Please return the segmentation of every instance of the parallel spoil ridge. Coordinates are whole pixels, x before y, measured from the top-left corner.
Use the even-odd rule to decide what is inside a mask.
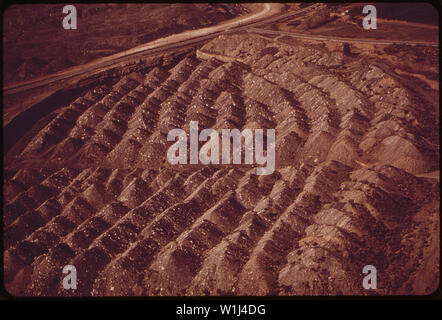
[[[4,273],[7,290],[14,295],[37,296],[327,295],[384,295],[433,293],[439,282],[439,182],[427,174],[439,170],[439,148],[438,97],[411,86],[385,66],[350,58],[319,45],[299,44],[267,38],[250,33],[219,36],[169,69],[157,66],[145,74],[134,73],[120,79],[116,84],[98,86],[41,121],[11,149],[5,158],[4,205]],[[182,128],[189,133],[189,121],[198,121],[199,129],[248,128],[276,129],[276,169],[272,174],[258,176],[251,165],[169,165],[166,156],[168,147],[167,134],[172,128]],[[65,290],[62,284],[64,265],[77,267],[77,290]],[[378,277],[376,290],[365,290],[362,285],[365,265],[375,265]]]

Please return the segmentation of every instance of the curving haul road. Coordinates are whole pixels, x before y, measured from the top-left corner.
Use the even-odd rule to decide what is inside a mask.
[[[343,38],[299,33],[285,32],[260,29],[256,28],[264,24],[294,16],[317,8],[321,4],[314,4],[294,12],[284,13],[285,5],[276,3],[263,3],[260,11],[225,21],[217,25],[194,30],[191,30],[161,38],[125,51],[102,58],[97,59],[88,63],[63,70],[53,74],[36,78],[28,81],[17,83],[7,85],[3,87],[3,96],[10,95],[32,89],[52,84],[56,82],[77,77],[80,80],[111,68],[128,60],[163,51],[181,47],[210,39],[227,32],[243,30],[259,33],[276,34],[282,35],[285,34],[295,37],[312,40],[378,44],[395,44],[439,46],[439,43],[434,43],[403,41],[397,41]]]
[[[309,40],[342,42],[353,43],[375,44],[380,45],[396,45],[394,44],[417,46],[419,45],[424,46],[439,47],[439,43],[437,42],[412,41],[392,40],[382,40],[363,38],[350,38],[331,36],[326,36],[294,32],[276,31],[257,28],[253,28],[255,27],[249,29],[250,32],[265,34],[278,35],[288,35],[295,38],[305,39]]]
[[[102,58],[100,58],[88,63],[63,70],[50,75],[39,77],[31,80],[4,86],[3,91],[3,95],[9,95],[35,88],[51,84],[58,81],[74,78],[74,77],[85,78],[99,72],[103,71],[123,62],[127,59],[131,59],[148,54],[156,53],[162,51],[195,43],[215,37],[224,32],[251,26],[256,26],[313,9],[317,5],[313,5],[292,13],[282,13],[285,7],[283,4],[271,3],[264,3],[261,10],[250,14],[225,21],[217,25],[194,30],[191,30],[161,38],[125,51]]]

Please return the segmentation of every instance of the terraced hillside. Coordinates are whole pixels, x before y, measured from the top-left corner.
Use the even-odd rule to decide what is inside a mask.
[[[338,51],[329,52],[324,46],[271,39],[252,34],[236,34],[218,37],[168,70],[157,66],[145,74],[135,73],[121,79],[115,85],[97,87],[41,121],[11,149],[5,158],[4,205],[4,268],[7,288],[12,294],[37,296],[206,295],[340,295],[429,294],[437,288],[439,279],[439,180],[428,176],[439,169],[438,92],[414,87],[387,66],[349,57]],[[258,176],[251,165],[170,165],[165,157],[171,143],[166,138],[170,129],[182,128],[188,132],[191,120],[197,120],[200,128],[255,128],[276,129],[276,169],[273,174]],[[365,290],[362,286],[364,265],[375,265],[378,275],[378,290]],[[78,281],[77,291],[62,288],[63,265],[76,266]]]

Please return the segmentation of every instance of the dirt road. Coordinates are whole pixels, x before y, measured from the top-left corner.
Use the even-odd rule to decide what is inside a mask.
[[[164,50],[195,42],[201,41],[201,37],[208,37],[215,36],[219,33],[263,20],[267,18],[273,17],[281,14],[285,6],[283,4],[271,3],[264,3],[260,11],[226,21],[217,25],[200,29],[187,31],[162,38],[156,40],[110,56],[98,59],[82,65],[69,68],[53,74],[18,83],[11,84],[4,87],[3,94],[8,95],[39,87],[72,77],[81,76],[85,77],[98,71],[111,66],[117,63],[121,63],[122,59],[128,58],[138,54],[147,54],[156,49],[160,48]],[[304,11],[309,8],[305,8],[300,11]]]
[[[417,45],[437,47],[440,46],[438,42],[412,41],[390,40],[381,40],[371,39],[355,38],[337,37],[317,35],[310,34],[304,33],[293,32],[275,31],[258,28],[250,28],[249,31],[258,33],[262,33],[276,35],[288,35],[297,38],[312,40],[325,41],[331,41],[351,43],[378,44],[376,45],[410,45],[414,46]]]

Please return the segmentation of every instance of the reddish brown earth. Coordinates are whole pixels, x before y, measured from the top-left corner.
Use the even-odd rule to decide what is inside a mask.
[[[439,286],[439,179],[439,129],[438,92],[394,73],[390,65],[348,56],[321,45],[273,40],[252,34],[221,35],[170,69],[156,67],[145,73],[132,73],[113,85],[95,87],[69,105],[54,111],[17,142],[5,157],[4,206],[4,265],[6,288],[14,295],[48,296],[169,295],[370,295],[430,294]],[[252,166],[172,166],[167,163],[167,131],[177,127],[188,131],[191,120],[198,120],[200,128],[276,128],[276,171],[270,176],[257,176]],[[77,267],[78,290],[68,291],[61,286],[63,265]],[[378,290],[364,290],[362,268],[370,264],[378,269]]]
[[[118,4],[75,4],[77,12],[77,30],[66,30],[61,26],[64,17],[63,8],[66,4],[21,4],[9,6],[4,13],[3,51],[3,82],[8,83],[19,82],[65,69],[69,67],[83,64],[95,59],[117,53],[168,35],[184,31],[216,24],[224,20],[232,18],[247,11],[244,7],[236,4],[170,4],[152,3],[148,4],[122,3]]]

